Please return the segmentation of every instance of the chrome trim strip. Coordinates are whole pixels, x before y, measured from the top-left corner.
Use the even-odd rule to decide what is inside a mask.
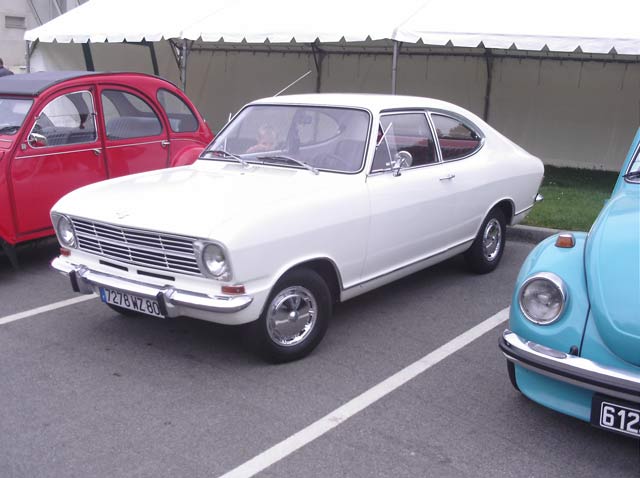
[[[70,151],[66,151],[51,153],[40,154],[36,155],[20,156],[15,158],[15,160],[25,159],[29,158],[33,158],[49,156],[53,156],[66,154],[70,154],[82,152],[94,152],[97,150],[101,151],[103,148],[90,148],[86,149],[83,149]]]
[[[508,361],[515,363],[542,375],[589,390],[603,393],[607,395],[637,402],[640,398],[640,374],[600,364],[591,360],[546,347],[531,341],[527,341],[506,328],[500,339],[499,346]]]
[[[524,213],[530,210],[534,207],[535,204],[531,204],[531,205],[519,211],[514,213],[514,217]]]
[[[134,281],[91,270],[84,266],[75,265],[60,257],[56,257],[51,263],[53,269],[68,277],[74,276],[80,293],[88,294],[93,293],[99,294],[99,287],[105,287],[147,298],[163,300],[166,307],[168,317],[178,317],[185,314],[183,308],[191,308],[214,313],[233,313],[247,308],[253,301],[253,297],[248,295],[228,296],[211,296],[178,289],[168,286],[157,286],[141,282]]]
[[[342,291],[347,291],[360,286],[379,279],[388,275],[391,275],[404,269],[410,268],[419,263],[447,253],[450,251],[463,245],[466,243],[471,243],[475,238],[464,240],[456,244],[436,253],[429,255],[410,263],[387,272],[378,275],[361,282],[359,282],[346,288],[343,288]]]
[[[163,139],[161,140],[151,141],[141,142],[126,144],[120,144],[107,146],[106,149],[113,149],[132,146],[145,145],[151,144],[162,143]],[[113,141],[115,140],[111,140],[107,139],[107,141]],[[134,139],[132,138],[126,138],[129,139]]]
[[[4,142],[11,143],[14,141],[12,140],[0,139],[0,142]]]

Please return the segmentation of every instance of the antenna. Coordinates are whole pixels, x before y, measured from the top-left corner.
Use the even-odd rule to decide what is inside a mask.
[[[276,97],[294,85],[307,76],[311,73],[311,69],[294,81],[278,92],[273,96]]]

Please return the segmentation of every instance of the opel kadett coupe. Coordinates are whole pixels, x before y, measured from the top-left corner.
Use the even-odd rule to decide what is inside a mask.
[[[505,330],[500,340],[500,347],[507,359],[508,371],[512,384],[530,399],[557,411],[591,423],[595,426],[640,439],[640,133],[639,129],[611,195],[588,234],[579,232],[563,233],[546,239],[533,250],[523,265],[517,280],[510,315],[509,329]]]
[[[53,235],[49,212],[54,203],[65,194],[78,187],[109,178],[194,162],[214,136],[190,100],[173,84],[160,78],[136,73],[103,73],[80,71],[58,71],[7,76],[0,79],[0,244],[12,262],[17,264],[14,246],[18,243]]]
[[[60,256],[52,262],[53,267],[69,277],[74,291],[99,294],[104,303],[123,313],[134,311],[159,317],[189,317],[226,324],[250,324],[250,336],[259,350],[272,361],[289,361],[305,356],[317,345],[325,333],[334,303],[344,301],[462,252],[472,270],[483,274],[496,268],[504,251],[506,225],[518,223],[534,205],[543,173],[542,162],[508,140],[475,115],[450,103],[423,98],[379,95],[318,94],[268,98],[246,105],[227,125],[193,165],[110,180],[77,190],[61,199],[52,209],[51,217],[62,247]]]

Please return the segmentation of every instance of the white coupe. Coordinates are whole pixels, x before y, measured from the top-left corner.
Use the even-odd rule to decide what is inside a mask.
[[[50,213],[62,249],[51,265],[69,278],[75,292],[98,294],[103,302],[122,314],[141,313],[164,318],[185,316],[225,324],[250,324],[248,333],[264,356],[273,361],[295,360],[309,354],[324,336],[334,305],[463,252],[471,271],[487,274],[499,264],[505,245],[506,225],[519,223],[535,204],[543,174],[542,162],[513,143],[475,115],[450,103],[426,98],[381,95],[321,94],[265,98],[246,105],[224,128],[193,165],[108,180],[78,189],[62,198]]]

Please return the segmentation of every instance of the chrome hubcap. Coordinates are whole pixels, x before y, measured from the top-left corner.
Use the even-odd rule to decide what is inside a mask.
[[[502,230],[500,222],[493,217],[487,224],[483,233],[483,250],[486,261],[492,262],[498,255],[501,248]]]
[[[318,306],[315,299],[310,291],[300,286],[294,286],[282,290],[270,303],[266,319],[267,330],[270,338],[277,344],[281,346],[293,346],[299,344],[308,337],[316,322]]]

